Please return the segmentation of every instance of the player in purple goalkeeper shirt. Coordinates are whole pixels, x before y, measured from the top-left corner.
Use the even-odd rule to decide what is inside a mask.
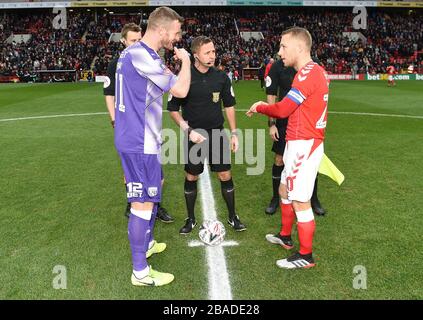
[[[162,118],[162,102],[163,94],[168,91],[174,96],[183,98],[187,95],[190,84],[190,61],[188,53],[183,49],[174,48],[173,44],[181,40],[181,26],[184,19],[173,10],[167,7],[159,7],[150,14],[146,32],[141,42],[135,44],[125,49],[121,54],[117,65],[116,80],[115,145],[120,157],[127,185],[127,198],[131,205],[131,212],[128,224],[128,236],[132,254],[133,272],[131,278],[132,284],[138,286],[160,286],[170,283],[175,278],[172,274],[155,271],[147,263],[147,257],[154,253],[162,252],[167,246],[163,243],[158,243],[154,240],[153,233],[157,204],[161,199],[161,166],[160,162]],[[166,67],[157,52],[163,48],[174,51],[176,58],[182,61],[181,71],[177,77]]]

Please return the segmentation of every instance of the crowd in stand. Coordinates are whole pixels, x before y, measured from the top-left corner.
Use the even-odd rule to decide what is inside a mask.
[[[417,70],[422,69],[422,56],[414,53],[423,50],[423,20],[420,12],[411,12],[407,10],[373,10],[369,12],[366,29],[357,30],[365,37],[355,40],[344,36],[343,32],[355,32],[352,28],[354,15],[351,10],[336,8],[332,9],[324,8],[319,9],[275,7],[271,10],[263,8],[256,9],[248,8],[207,8],[206,10],[189,8],[178,10],[185,19],[183,38],[178,46],[189,48],[193,38],[199,35],[205,35],[213,38],[217,51],[218,63],[226,70],[238,70],[241,75],[243,68],[257,68],[276,55],[279,49],[280,32],[294,25],[305,27],[310,31],[314,40],[312,51],[316,60],[332,73],[350,73],[352,68],[357,73],[385,73],[387,64],[393,64],[399,69],[406,69],[410,64],[414,64]],[[27,73],[39,70],[93,70],[95,74],[104,74],[107,68],[108,62],[123,49],[119,42],[109,42],[110,35],[119,32],[124,24],[130,22],[139,23],[142,18],[139,13],[113,15],[106,11],[98,11],[74,10],[67,15],[67,29],[53,29],[54,14],[41,9],[35,12],[23,11],[12,11],[0,17],[0,74],[6,75]],[[30,33],[32,36],[28,43],[7,43],[6,39],[12,34]],[[262,33],[263,38],[246,40],[240,35],[240,31],[258,31]],[[165,53],[165,60],[174,71],[178,66],[172,59],[172,53]]]

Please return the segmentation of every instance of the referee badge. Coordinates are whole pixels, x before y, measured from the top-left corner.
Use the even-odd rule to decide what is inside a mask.
[[[109,77],[107,76],[105,76],[104,79],[103,88],[108,88],[110,86],[111,82]]]
[[[213,93],[213,97],[212,101],[215,103],[219,102],[220,98],[220,92],[213,92],[212,95]]]
[[[265,82],[266,88],[270,87],[272,83],[272,79],[268,76],[265,78]]]

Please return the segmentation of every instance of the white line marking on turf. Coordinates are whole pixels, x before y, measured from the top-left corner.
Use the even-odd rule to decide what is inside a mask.
[[[232,300],[232,295],[223,247],[221,246],[206,246],[206,253],[209,270],[208,274],[209,280],[209,300]],[[217,218],[214,199],[207,162],[204,165],[204,170],[199,179],[202,205],[203,217],[205,220],[210,219],[216,220]]]
[[[329,111],[330,114],[337,114],[356,115],[371,116],[390,117],[408,118],[419,119],[423,119],[423,116],[409,115],[389,114],[374,113],[354,112],[345,112]]]
[[[193,247],[206,246],[205,243],[202,242],[198,240],[193,240],[188,243],[189,248],[190,247]],[[225,241],[220,244],[222,246],[238,246],[239,244],[238,242],[231,240],[227,241]]]
[[[0,119],[0,122],[17,121],[25,120],[40,119],[56,118],[63,117],[71,117],[82,116],[101,115],[105,115],[109,113],[105,112],[99,112],[97,113],[90,113],[70,114],[64,114],[54,115],[38,116],[24,117],[18,118]]]
[[[103,115],[107,115],[107,112],[98,112],[96,113],[90,113],[68,114],[60,114],[56,115],[36,116],[24,117],[16,118],[0,119],[0,122],[19,121],[23,120],[44,119],[52,118],[71,117],[82,116]],[[423,116],[413,115],[389,114],[374,113],[356,112],[348,112],[332,111],[327,112],[330,114],[360,115],[363,116],[370,116],[389,117],[406,118],[419,119],[423,119]],[[234,109],[238,112],[247,112],[249,109]],[[164,112],[168,112],[167,110],[163,110]]]
[[[375,113],[355,112],[348,112],[332,111],[328,111],[329,114],[336,114],[355,115],[371,116],[390,117],[408,118],[419,119],[423,119],[423,116],[413,115],[390,114]],[[250,109],[236,109],[236,111],[241,112],[246,112]]]

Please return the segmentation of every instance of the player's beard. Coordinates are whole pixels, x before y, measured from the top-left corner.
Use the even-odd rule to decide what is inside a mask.
[[[174,47],[173,43],[172,41],[168,41],[166,42],[164,47],[169,50],[172,51],[173,51]]]
[[[174,41],[172,41],[169,39],[169,35],[167,33],[165,37],[162,41],[162,44],[164,48],[169,50],[173,51],[174,45]]]

